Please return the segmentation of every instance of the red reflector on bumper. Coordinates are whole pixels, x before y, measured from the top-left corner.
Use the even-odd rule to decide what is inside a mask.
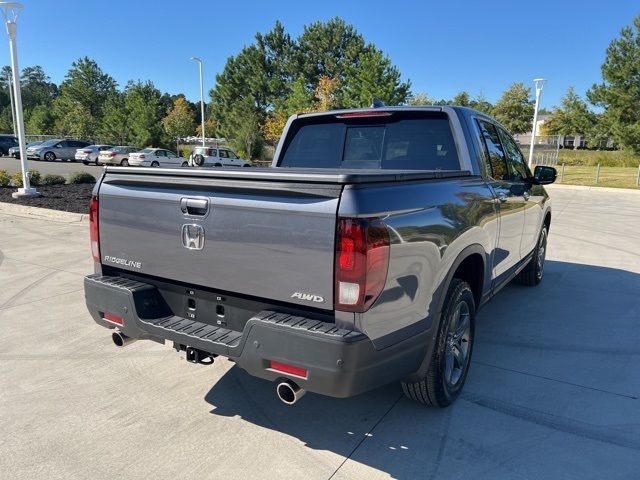
[[[307,378],[308,372],[306,369],[299,367],[274,361],[270,361],[270,369],[281,372],[305,378]]]
[[[110,314],[105,312],[103,315],[103,319],[112,323],[122,326],[124,322],[123,318]]]

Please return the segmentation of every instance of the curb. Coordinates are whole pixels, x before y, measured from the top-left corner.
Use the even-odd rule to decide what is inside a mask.
[[[55,221],[68,223],[79,222],[89,222],[89,215],[37,207],[23,205],[11,203],[0,202],[0,213],[24,217],[33,218],[46,219]]]
[[[545,189],[553,190],[554,189],[580,190],[587,191],[597,191],[610,192],[625,193],[640,194],[640,190],[633,188],[624,188],[602,187],[597,186],[575,185],[557,184],[556,183],[549,185],[545,185]]]

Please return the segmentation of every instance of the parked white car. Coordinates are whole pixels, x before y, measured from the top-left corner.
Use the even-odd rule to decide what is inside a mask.
[[[138,147],[128,146],[117,146],[101,151],[98,158],[98,164],[104,164],[125,166],[129,166],[129,158],[130,154],[142,150]]]
[[[239,167],[251,167],[252,165],[250,161],[239,158],[232,150],[222,147],[206,147],[200,146],[195,148],[190,157],[189,162],[189,166],[206,167],[220,167],[224,166]]]
[[[173,152],[165,149],[155,148],[147,148],[131,154],[130,153],[128,163],[132,166],[168,167],[184,167],[188,166],[188,162],[183,158],[179,157]]]
[[[101,151],[109,149],[113,146],[110,145],[96,144],[77,149],[75,155],[75,161],[81,161],[85,166],[92,162],[99,166],[98,158]]]

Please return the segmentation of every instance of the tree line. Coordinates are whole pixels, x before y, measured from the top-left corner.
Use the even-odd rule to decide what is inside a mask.
[[[495,117],[515,134],[531,131],[534,103],[531,89],[520,82],[512,84],[493,105],[481,93],[474,96],[464,90],[450,99],[434,99],[424,93],[412,92],[410,81],[402,79],[400,71],[386,54],[369,42],[351,25],[338,17],[324,22],[307,24],[298,38],[293,38],[278,21],[268,33],[257,33],[254,41],[228,60],[216,79],[205,114],[207,137],[225,137],[242,156],[259,157],[265,145],[276,143],[290,114],[342,108],[367,107],[376,97],[388,105],[439,105],[452,104],[472,107]],[[172,95],[159,91],[151,81],[129,81],[123,88],[92,59],[85,57],[74,62],[60,85],[54,84],[39,65],[22,70],[21,80],[26,130],[28,134],[51,134],[93,139],[111,143],[171,147],[177,137],[199,134],[201,113],[198,105],[188,101],[183,94]],[[585,101],[571,87],[559,105],[550,111],[544,133],[555,135],[586,135],[613,138],[621,146],[640,152],[640,16],[608,46],[602,70],[603,81],[588,90]],[[12,132],[10,100],[8,94],[9,66],[0,70],[0,131]]]
[[[196,126],[200,113],[196,105],[186,100],[184,94],[172,95],[160,92],[151,81],[129,81],[121,91],[115,79],[103,71],[94,60],[84,57],[74,62],[60,85],[53,83],[40,66],[26,67],[21,72],[22,98],[26,133],[30,135],[58,135],[118,144],[171,147],[175,146],[176,137],[197,134]],[[11,104],[9,89],[11,70],[6,65],[0,72],[0,131],[7,133],[13,132]]]

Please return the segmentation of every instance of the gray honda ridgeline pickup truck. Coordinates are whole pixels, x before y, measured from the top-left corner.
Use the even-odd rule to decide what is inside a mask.
[[[95,322],[111,330],[114,343],[120,347],[137,340],[169,341],[192,362],[211,363],[216,356],[225,356],[252,375],[274,382],[279,399],[294,404],[307,390],[334,397],[349,397],[398,380],[409,398],[436,407],[448,406],[459,396],[469,370],[477,309],[512,279],[531,287],[541,282],[551,216],[550,201],[542,185],[554,182],[556,170],[538,165],[532,175],[514,139],[496,120],[471,109],[456,107],[381,107],[298,115],[289,119],[270,168],[173,169],[108,167],[96,185],[90,207],[90,237],[95,273],[85,278],[86,303]]]

